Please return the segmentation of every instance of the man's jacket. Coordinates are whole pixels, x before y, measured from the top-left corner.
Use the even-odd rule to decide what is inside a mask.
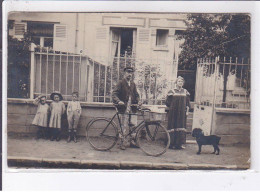
[[[131,97],[131,104],[137,104],[139,100],[139,95],[137,91],[135,83],[132,80],[130,83],[130,87],[128,84],[126,80],[127,79],[124,79],[120,81],[119,82],[114,89],[112,93],[112,97],[113,103],[117,104],[120,101],[122,101],[127,105],[130,95]]]

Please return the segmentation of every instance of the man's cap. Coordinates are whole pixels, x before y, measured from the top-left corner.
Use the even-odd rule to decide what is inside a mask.
[[[124,70],[125,73],[126,71],[129,72],[134,72],[134,68],[132,67],[125,67]]]

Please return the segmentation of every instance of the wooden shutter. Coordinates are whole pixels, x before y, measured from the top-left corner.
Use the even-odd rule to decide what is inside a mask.
[[[139,42],[149,42],[150,34],[150,29],[139,29],[138,38]]]
[[[54,38],[57,40],[66,39],[67,37],[67,26],[65,25],[55,24],[54,27]]]
[[[68,30],[67,25],[54,24],[54,30],[53,49],[59,51],[68,51],[68,42],[67,44]]]
[[[26,32],[27,28],[27,24],[25,23],[15,23],[14,26],[14,37],[18,38],[22,38],[23,37],[25,32]]]
[[[99,40],[106,40],[107,38],[108,33],[107,28],[101,27],[99,28],[97,28],[96,31],[96,39]]]

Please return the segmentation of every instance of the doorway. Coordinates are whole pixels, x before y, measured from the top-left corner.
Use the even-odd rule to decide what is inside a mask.
[[[136,32],[137,30],[133,28],[111,28],[111,56],[116,57],[126,57],[124,56],[133,57],[135,54],[136,36]]]

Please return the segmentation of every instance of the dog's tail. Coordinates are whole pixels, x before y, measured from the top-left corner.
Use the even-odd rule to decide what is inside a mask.
[[[218,137],[217,138],[216,143],[219,144],[221,137],[216,136]]]

